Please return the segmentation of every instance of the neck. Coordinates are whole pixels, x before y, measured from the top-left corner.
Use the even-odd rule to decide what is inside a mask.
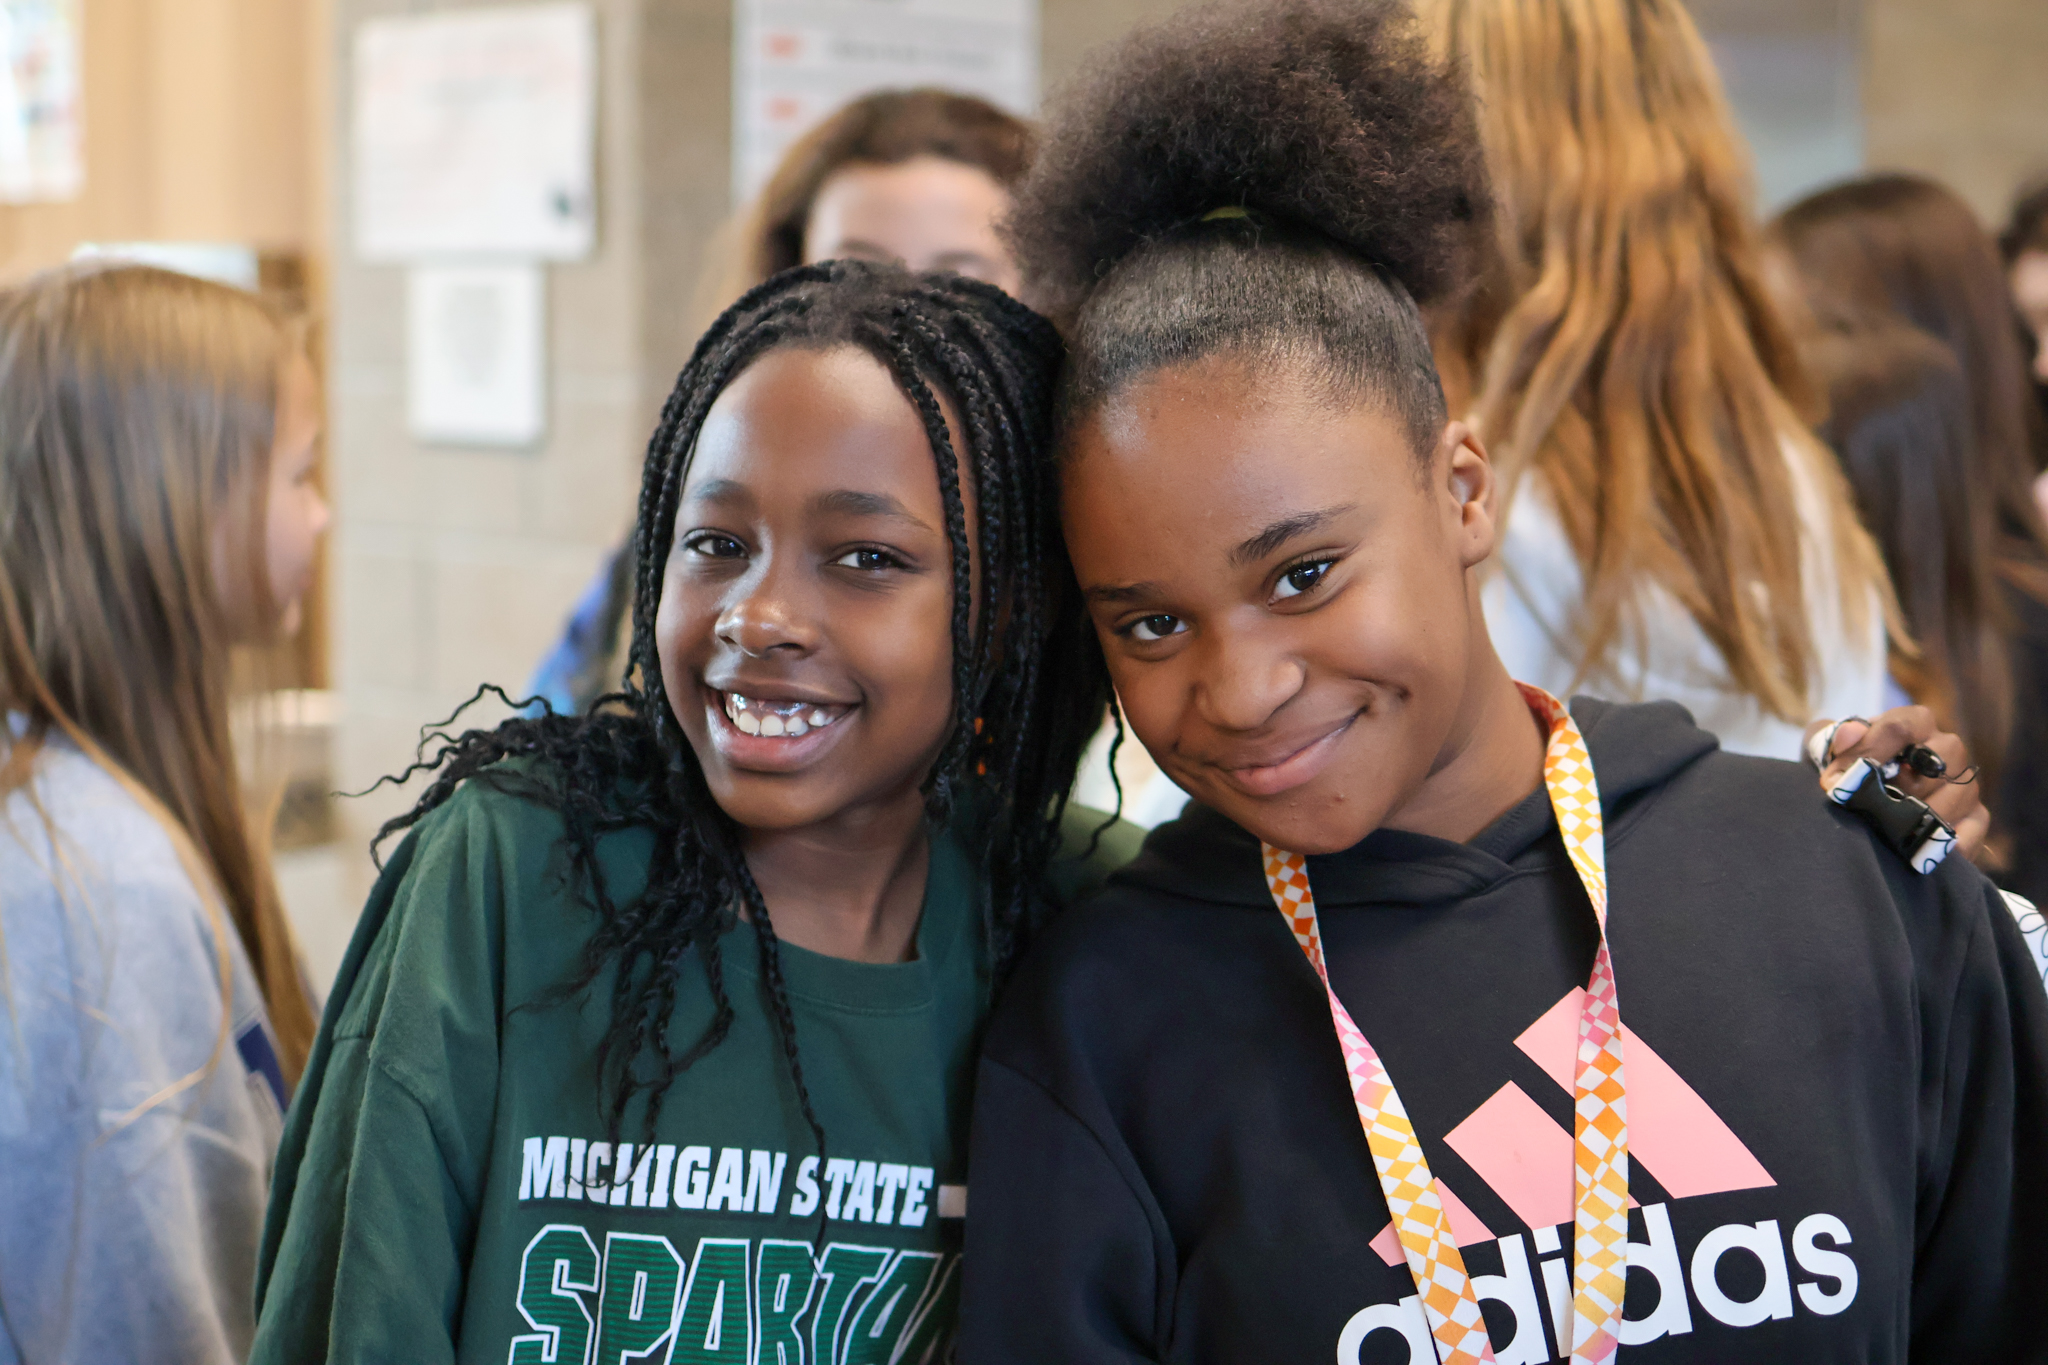
[[[1389,816],[1384,826],[1427,834],[1461,843],[1470,840],[1540,786],[1547,735],[1482,631],[1478,642],[1482,649],[1456,723],[1431,772],[1413,797]]]
[[[820,954],[859,962],[890,963],[913,959],[929,864],[929,842],[924,829],[922,796],[913,789],[905,798],[839,815],[827,823],[785,830],[748,830],[742,849],[769,911],[775,933],[781,940]]]

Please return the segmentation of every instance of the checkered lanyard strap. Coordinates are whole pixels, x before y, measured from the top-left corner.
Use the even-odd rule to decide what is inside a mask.
[[[1563,703],[1538,688],[1518,683],[1530,708],[1549,729],[1543,776],[1564,843],[1594,908],[1601,935],[1580,1021],[1575,1090],[1575,1240],[1573,1365],[1609,1365],[1618,1350],[1625,1283],[1628,1197],[1626,1107],[1618,1001],[1606,933],[1606,883],[1601,808],[1585,740]],[[1269,890],[1325,991],[1357,1107],[1398,1240],[1403,1248],[1442,1365],[1493,1360],[1484,1320],[1426,1158],[1385,1065],[1331,988],[1305,858],[1263,844],[1263,859]]]

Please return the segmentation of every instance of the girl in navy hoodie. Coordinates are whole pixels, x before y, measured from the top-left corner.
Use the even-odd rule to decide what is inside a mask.
[[[1484,202],[1466,99],[1391,3],[1287,0],[1183,20],[1128,44],[1063,111],[1023,192],[1016,237],[1028,279],[1069,336],[1059,467],[1067,543],[1130,728],[1194,801],[1097,900],[1056,922],[1014,980],[989,1030],[977,1091],[962,1352],[970,1362],[1305,1361],[1754,1361],[2034,1360],[2046,1351],[2029,1299],[2048,1271],[2048,1002],[1999,893],[1961,857],[1911,872],[1852,814],[1816,801],[1800,767],[1726,753],[1675,704],[1565,703],[1513,680],[1492,648],[1480,604],[1481,567],[1497,544],[1495,473],[1481,441],[1446,412],[1421,311],[1456,282]]]

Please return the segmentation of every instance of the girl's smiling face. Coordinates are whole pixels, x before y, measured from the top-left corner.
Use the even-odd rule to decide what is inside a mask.
[[[922,800],[919,789],[953,722],[952,560],[931,444],[922,420],[882,364],[858,348],[782,347],[757,359],[715,399],[699,436],[680,501],[655,628],[664,689],[721,808],[748,829],[791,829]],[[972,489],[962,480],[971,547],[975,513]]]
[[[1344,850],[1381,825],[1396,824],[1429,777],[1456,759],[1478,705],[1468,681],[1491,656],[1470,572],[1493,548],[1491,467],[1461,424],[1450,423],[1424,469],[1400,420],[1379,402],[1338,398],[1280,366],[1264,365],[1255,383],[1245,363],[1225,355],[1158,372],[1134,382],[1075,428],[1062,480],[1067,541],[1125,713],[1138,738],[1182,788],[1270,843],[1305,854]]]

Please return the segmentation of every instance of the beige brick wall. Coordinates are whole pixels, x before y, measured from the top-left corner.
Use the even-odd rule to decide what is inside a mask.
[[[359,790],[408,761],[421,723],[441,718],[485,680],[518,690],[559,629],[579,591],[630,526],[644,441],[687,344],[667,305],[693,271],[701,241],[724,213],[730,24],[723,0],[599,0],[599,243],[588,261],[548,266],[548,435],[536,451],[498,451],[422,446],[404,426],[403,270],[355,260],[349,230],[347,97],[354,27],[374,15],[454,7],[392,0],[335,0],[333,51],[338,97],[331,368],[330,377],[336,684],[345,699],[335,761],[343,790]],[[389,789],[342,805],[349,898],[367,889],[368,864],[357,854],[376,825],[408,801]],[[487,724],[503,710],[480,706],[469,718]]]
[[[1965,195],[1989,223],[2002,222],[2017,184],[2048,172],[2048,0],[1865,0],[1866,59],[1863,91],[1867,160],[1873,169],[1905,169],[1941,178]]]

